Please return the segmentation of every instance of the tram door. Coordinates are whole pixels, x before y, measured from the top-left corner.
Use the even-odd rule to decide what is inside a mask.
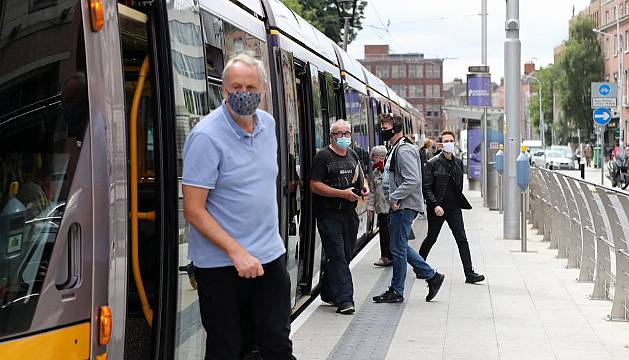
[[[305,190],[304,171],[308,170],[303,168],[303,136],[304,132],[303,125],[303,99],[300,95],[303,86],[302,79],[295,76],[296,69],[292,54],[282,50],[280,56],[284,85],[284,95],[287,142],[287,157],[288,161],[287,182],[288,204],[287,208],[288,214],[288,228],[286,244],[287,254],[287,265],[291,281],[291,303],[293,307],[302,294],[299,283],[300,273],[303,273],[303,263],[301,253],[303,246],[303,240],[305,236],[305,218],[304,209]]]
[[[158,151],[156,129],[157,120],[154,99],[157,92],[154,76],[154,57],[150,50],[151,30],[147,13],[119,4],[118,11],[124,82],[125,106],[128,133],[127,140],[129,156],[129,170],[128,174],[130,217],[128,248],[124,359],[146,359],[154,356],[154,340],[159,309],[160,259],[161,259],[160,238],[156,221],[160,216],[158,209],[160,201],[157,192],[158,179],[155,158]]]

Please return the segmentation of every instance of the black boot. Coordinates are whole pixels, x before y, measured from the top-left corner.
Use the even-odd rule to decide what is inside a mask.
[[[485,276],[474,272],[467,274],[466,275],[466,283],[472,284],[483,281],[485,280]]]
[[[428,302],[432,300],[437,294],[446,276],[435,271],[435,275],[431,278],[427,280],[429,291],[427,296],[426,297],[426,301]]]

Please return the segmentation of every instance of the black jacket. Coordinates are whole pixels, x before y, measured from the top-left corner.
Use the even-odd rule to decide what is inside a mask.
[[[472,207],[462,192],[463,188],[463,165],[462,161],[454,156],[452,162],[446,159],[444,153],[440,154],[431,158],[426,164],[425,171],[423,175],[423,184],[422,186],[424,197],[429,208],[433,209],[437,206],[443,206],[443,203],[448,182],[448,174],[452,176],[457,193],[456,195],[459,201],[459,204],[462,209],[472,209]],[[450,166],[453,168],[449,171]]]

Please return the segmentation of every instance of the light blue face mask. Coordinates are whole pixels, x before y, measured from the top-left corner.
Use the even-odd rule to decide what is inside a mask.
[[[339,148],[343,149],[347,149],[351,144],[351,137],[341,137],[336,139],[336,144]]]

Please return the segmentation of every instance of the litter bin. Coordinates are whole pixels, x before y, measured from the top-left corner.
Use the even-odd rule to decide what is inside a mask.
[[[601,164],[600,163],[600,153],[601,149],[600,146],[595,146],[593,149],[593,166],[596,168],[600,168]]]

